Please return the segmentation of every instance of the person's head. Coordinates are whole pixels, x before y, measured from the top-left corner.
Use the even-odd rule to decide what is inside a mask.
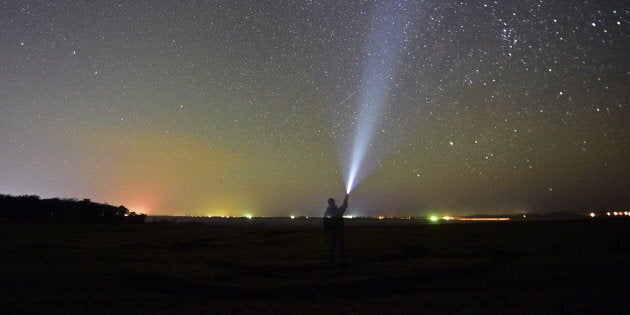
[[[328,200],[328,204],[331,206],[334,206],[335,204],[335,200],[333,198],[329,198]]]

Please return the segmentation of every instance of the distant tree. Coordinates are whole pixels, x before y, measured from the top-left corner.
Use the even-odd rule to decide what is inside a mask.
[[[80,201],[77,199],[62,199],[58,198],[42,199],[39,196],[29,195],[16,196],[0,194],[0,217],[9,220],[44,221],[52,222],[63,221],[94,222],[140,222],[144,221],[145,215],[139,215],[130,211],[122,205],[117,207],[107,204],[95,203],[88,199],[84,199]]]

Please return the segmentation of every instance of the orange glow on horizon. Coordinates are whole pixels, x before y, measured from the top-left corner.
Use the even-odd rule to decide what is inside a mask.
[[[508,221],[511,219],[508,217],[490,217],[488,218],[459,218],[456,220],[463,221]]]

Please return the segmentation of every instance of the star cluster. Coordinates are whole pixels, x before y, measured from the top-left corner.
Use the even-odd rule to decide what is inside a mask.
[[[364,70],[374,50],[371,36],[381,24],[375,17],[377,1],[243,1],[176,2],[166,1],[5,1],[0,4],[0,193],[87,198],[126,206],[133,210],[153,214],[239,215],[320,215],[328,197],[341,197],[345,191],[337,154],[347,146],[357,115],[357,97],[339,103],[365,83]],[[351,195],[351,215],[420,215],[437,209],[456,214],[488,212],[585,211],[596,208],[627,207],[630,200],[630,144],[628,130],[630,13],[624,1],[406,1],[399,51],[392,60],[386,102],[372,146],[380,152],[376,168]]]

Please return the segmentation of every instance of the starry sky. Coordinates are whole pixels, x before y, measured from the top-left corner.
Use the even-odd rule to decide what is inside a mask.
[[[0,1],[0,193],[83,198],[125,206],[141,213],[180,215],[322,215],[329,197],[341,199],[344,193],[343,169],[363,94],[370,92],[370,73],[387,75],[371,153],[366,158],[375,166],[351,195],[348,214],[418,216],[434,213],[454,214],[586,211],[630,206],[630,109],[630,35],[628,2],[584,0],[462,1],[155,1],[59,1]],[[388,63],[374,70],[374,54],[389,56]],[[382,32],[390,20],[402,25]]]

